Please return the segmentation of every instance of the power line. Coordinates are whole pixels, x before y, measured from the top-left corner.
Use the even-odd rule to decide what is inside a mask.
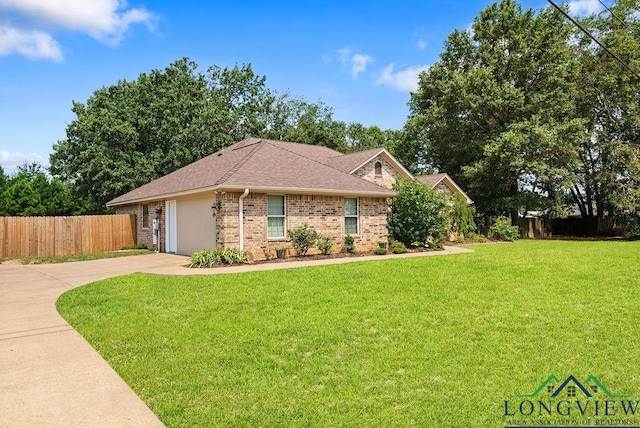
[[[626,29],[635,34],[637,33],[630,27],[621,19],[605,4],[600,0],[597,1],[611,14],[611,15],[623,25]]]
[[[640,80],[640,75],[637,73],[619,57],[605,46],[595,37],[589,32],[566,12],[561,8],[555,4],[552,0],[546,0],[560,12],[575,25],[584,33],[603,49],[611,56],[629,71],[638,79]]]

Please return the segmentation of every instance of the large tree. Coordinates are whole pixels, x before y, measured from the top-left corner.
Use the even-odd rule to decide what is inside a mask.
[[[74,102],[72,110],[77,116],[67,128],[67,138],[54,145],[54,151],[50,157],[50,173],[72,184],[75,196],[88,201],[92,212],[103,212],[108,200],[179,168],[247,136],[263,134],[267,125],[264,113],[269,111],[274,98],[265,86],[265,78],[255,74],[250,65],[230,68],[210,67],[206,73],[199,72],[197,64],[185,58],[172,64],[165,69],[142,74],[134,81],[121,81],[114,85],[96,90],[86,103]]]
[[[566,120],[572,107],[570,96],[575,79],[575,57],[571,55],[568,44],[571,34],[571,26],[550,7],[537,12],[525,10],[514,0],[503,0],[484,9],[475,20],[470,31],[454,31],[447,40],[439,61],[420,75],[419,88],[411,97],[407,126],[425,151],[423,157],[427,164],[448,173],[466,189],[482,213],[517,215],[517,211],[552,206],[558,199],[557,195],[570,174],[570,167],[576,160],[575,142],[581,129],[579,120]]]
[[[578,83],[573,94],[575,109],[572,115],[583,119],[584,131],[578,147],[579,162],[576,166],[570,189],[571,194],[583,217],[593,217],[616,213],[619,208],[619,201],[629,194],[628,170],[637,154],[636,150],[628,150],[637,144],[640,133],[639,79],[584,33],[576,31],[576,41],[572,46],[579,61]],[[607,10],[584,18],[581,24],[597,37],[601,43],[633,69],[640,73],[640,41],[636,35],[640,33],[639,10],[640,2],[636,0],[619,0]]]

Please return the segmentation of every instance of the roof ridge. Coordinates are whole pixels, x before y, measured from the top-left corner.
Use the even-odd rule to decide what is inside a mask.
[[[275,147],[286,151],[293,154],[304,158],[312,161],[316,163],[335,170],[348,175],[352,175],[338,169],[326,163],[322,162],[317,159],[298,153],[295,152],[286,148],[287,147],[278,147],[277,145],[273,144],[271,144]],[[298,144],[310,146],[314,145],[299,143],[295,143],[293,144]],[[346,156],[343,154],[338,155],[341,156]],[[268,144],[271,141],[267,141]],[[332,159],[333,157],[331,158],[326,158],[328,159]]]
[[[351,156],[356,155],[361,155],[364,153],[369,152],[380,151],[384,151],[387,149],[384,147],[376,147],[378,148],[373,148],[356,152],[354,152],[346,154],[340,154],[336,156],[329,157],[328,159],[335,159],[335,158]]]
[[[354,178],[358,178],[358,179],[377,186],[387,190],[386,188],[370,181],[366,180],[361,177],[341,170],[327,163],[322,162],[318,160],[295,152],[284,147],[280,147],[274,144],[271,144],[274,147],[279,149],[284,150],[294,155],[296,155],[312,161],[313,162],[338,172]],[[266,140],[265,143],[269,145],[273,140]],[[345,156],[345,154],[341,154],[340,156]],[[303,144],[301,143],[293,143],[296,144]],[[326,158],[331,160],[333,158]]]
[[[251,150],[237,161],[215,184],[216,185],[222,185],[231,177],[237,172],[241,165],[249,159],[266,141],[261,139],[258,140],[258,141],[250,143],[245,146],[236,148],[232,148],[233,146],[228,147],[228,149],[234,150],[251,147]],[[219,152],[218,156],[222,155],[224,149]]]

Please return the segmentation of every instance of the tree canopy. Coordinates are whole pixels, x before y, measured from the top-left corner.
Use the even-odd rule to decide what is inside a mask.
[[[420,76],[419,89],[410,97],[410,115],[406,126],[415,136],[423,167],[430,166],[450,174],[475,199],[479,212],[492,215],[509,214],[513,216],[531,210],[543,210],[552,217],[565,215],[565,207],[575,202],[585,216],[600,215],[613,208],[612,198],[625,169],[624,156],[620,156],[619,145],[638,141],[638,82],[611,57],[550,6],[537,12],[523,9],[515,0],[503,0],[484,9],[468,31],[454,31],[447,40],[438,62]],[[583,24],[597,33],[603,42],[632,63],[639,59],[638,38],[614,21],[613,14],[603,12],[583,19]],[[611,9],[638,32],[638,0],[620,0]]]
[[[249,136],[277,139],[308,144],[321,145],[345,152],[386,145],[393,151],[400,137],[393,131],[383,131],[376,127],[367,128],[359,124],[346,124],[333,118],[333,109],[321,102],[313,103],[286,93],[278,96],[266,86],[266,77],[257,75],[249,64],[230,68],[210,67],[202,73],[195,62],[185,58],[171,64],[165,69],[140,74],[136,81],[123,80],[114,85],[96,90],[86,102],[73,102],[72,112],[77,116],[68,126],[65,139],[56,143],[50,158],[52,175],[70,185],[75,197],[87,201],[90,212],[101,213],[109,200]]]
[[[548,8],[536,14],[531,10],[524,10],[514,0],[505,0],[488,7],[476,18],[470,31],[454,31],[447,40],[440,61],[420,76],[419,90],[411,95],[409,123],[418,129],[424,141],[428,161],[439,169],[447,172],[469,192],[481,212],[492,214],[511,212],[542,196],[551,196],[557,192],[558,178],[566,176],[566,160],[573,157],[573,148],[565,143],[567,137],[576,132],[576,124],[565,120],[572,107],[569,90],[575,66],[567,42],[572,30],[561,16]]]
[[[84,210],[81,201],[76,200],[71,196],[70,189],[58,179],[48,177],[42,165],[35,163],[20,165],[15,175],[8,176],[0,166],[0,216],[49,216],[82,214]]]

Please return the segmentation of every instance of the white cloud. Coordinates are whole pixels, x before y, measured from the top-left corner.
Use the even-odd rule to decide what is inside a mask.
[[[427,65],[420,65],[412,66],[404,70],[394,73],[395,63],[390,64],[384,68],[381,74],[376,81],[376,86],[384,85],[389,86],[397,90],[404,92],[410,92],[418,90],[418,76],[421,71],[427,71],[430,67]]]
[[[356,79],[359,73],[364,72],[368,63],[372,62],[372,58],[368,55],[364,54],[355,54],[351,59],[351,66],[352,64],[351,73],[353,78]]]
[[[350,67],[350,72],[353,78],[356,79],[358,75],[366,70],[367,65],[373,61],[373,58],[367,54],[357,53],[350,47],[345,47],[337,51],[338,58],[343,65]]]
[[[34,60],[43,59],[51,59],[55,61],[62,61],[62,53],[59,44],[48,34],[37,30],[23,31],[13,28],[4,26],[0,26],[0,56],[10,55],[15,53]]]
[[[419,50],[425,50],[427,46],[427,42],[425,40],[421,39],[419,39],[416,45]]]
[[[21,165],[25,163],[25,162],[29,163],[34,162],[39,163],[44,165],[45,161],[43,157],[36,153],[27,154],[18,152],[9,152],[4,150],[0,150],[0,164],[3,168],[6,173],[13,173],[16,169],[16,167]]]
[[[141,24],[145,25],[150,29],[154,28],[156,19],[155,15],[143,8],[126,9],[126,0],[0,0],[0,11],[6,11],[10,16],[19,17],[20,27],[5,24],[2,28],[5,36],[0,42],[0,53],[6,55],[10,53],[17,53],[27,56],[23,51],[32,52],[34,44],[39,47],[45,52],[53,47],[57,47],[57,55],[51,54],[38,56],[40,58],[50,58],[58,60],[62,58],[58,44],[54,39],[52,33],[59,30],[76,32],[86,34],[104,43],[115,46],[121,42],[126,32],[132,25]],[[8,43],[6,34],[18,34],[23,36],[11,38],[12,46]]]
[[[572,15],[588,15],[599,11],[603,8],[598,0],[576,0],[568,2],[569,8],[569,13]]]

